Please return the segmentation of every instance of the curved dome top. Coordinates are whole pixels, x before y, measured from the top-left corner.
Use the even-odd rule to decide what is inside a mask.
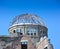
[[[41,17],[36,16],[38,15],[28,14],[21,14],[23,15],[19,15],[14,18],[13,19],[11,23],[11,25],[23,23],[24,24],[28,23],[31,24],[29,23],[34,24],[38,24],[44,26],[45,26],[45,24]]]

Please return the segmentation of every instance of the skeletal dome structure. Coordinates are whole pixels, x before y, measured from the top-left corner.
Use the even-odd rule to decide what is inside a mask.
[[[11,25],[15,24],[24,23],[22,24],[28,23],[33,24],[37,24],[45,26],[45,24],[42,18],[37,16],[38,15],[28,14],[21,14],[23,15],[19,15],[14,18],[13,19],[11,23]]]

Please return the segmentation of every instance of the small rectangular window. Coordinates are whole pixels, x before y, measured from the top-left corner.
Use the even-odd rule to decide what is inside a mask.
[[[33,34],[36,35],[36,33]]]
[[[30,35],[28,32],[27,35]]]
[[[33,35],[33,33],[30,34]]]

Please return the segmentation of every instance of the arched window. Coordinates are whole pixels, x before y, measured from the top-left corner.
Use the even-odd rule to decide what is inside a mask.
[[[15,33],[15,30],[13,30],[13,33]]]

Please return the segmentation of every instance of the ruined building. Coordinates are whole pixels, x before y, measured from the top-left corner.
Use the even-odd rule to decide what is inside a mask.
[[[48,29],[45,24],[41,17],[37,16],[38,15],[28,14],[21,14],[23,15],[19,15],[14,18],[13,19],[10,26],[8,30],[10,35],[8,36],[0,36],[0,49],[53,49],[53,45],[51,44],[49,39],[48,38]]]

